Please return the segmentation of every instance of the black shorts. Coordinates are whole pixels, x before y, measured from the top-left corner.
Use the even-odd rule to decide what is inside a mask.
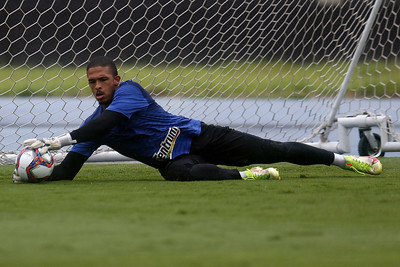
[[[203,122],[201,134],[192,140],[191,154],[199,155],[206,159],[209,163],[233,166],[242,166],[259,163],[271,163],[280,161],[285,158],[287,150],[284,143],[261,138],[253,135],[235,130],[228,127],[224,127],[213,125],[208,125]]]

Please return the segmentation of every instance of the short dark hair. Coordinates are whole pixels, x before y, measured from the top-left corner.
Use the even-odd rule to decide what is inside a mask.
[[[110,67],[114,76],[118,76],[118,72],[115,63],[110,59],[104,56],[98,56],[100,57],[96,57],[90,60],[87,66],[87,72],[90,68],[97,67]]]

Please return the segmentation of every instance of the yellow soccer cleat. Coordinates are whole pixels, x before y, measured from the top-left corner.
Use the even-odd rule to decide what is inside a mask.
[[[247,180],[263,180],[267,179],[280,180],[280,176],[278,170],[275,168],[268,168],[264,169],[260,167],[253,167],[255,168],[247,169],[245,172],[247,177],[242,179]]]
[[[365,174],[378,175],[382,173],[382,165],[380,161],[376,158],[371,156],[365,156],[361,157],[357,156],[344,156],[346,160],[345,170],[352,170],[360,174],[365,175]]]

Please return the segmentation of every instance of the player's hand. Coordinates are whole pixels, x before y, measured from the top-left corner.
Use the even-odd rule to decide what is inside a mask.
[[[49,150],[57,150],[64,146],[71,145],[76,143],[76,140],[72,140],[71,135],[69,134],[65,134],[57,137],[47,138],[43,138],[43,140],[42,141],[37,139],[29,139],[24,141],[24,146],[29,146],[32,148],[40,148],[40,152],[43,154]]]
[[[24,141],[24,146],[28,146],[35,149],[40,149],[40,151],[42,154],[48,151],[49,150],[56,150],[62,148],[61,143],[58,137],[55,137],[51,138],[43,138],[43,140],[33,139],[29,139]]]
[[[57,150],[64,146],[72,145],[76,143],[77,143],[77,141],[72,139],[71,135],[68,133],[57,137],[49,138],[44,138],[43,141],[50,151],[51,150]]]
[[[49,150],[57,150],[61,148],[62,146],[60,141],[58,137],[55,137],[51,138],[43,138],[43,140],[33,139],[29,139],[24,141],[24,146],[28,146],[35,149],[39,149],[40,153],[43,154]]]
[[[50,138],[43,138],[43,141],[45,145],[48,149],[49,150],[56,150],[60,149],[63,145],[61,143],[60,139],[57,137],[54,137]]]
[[[29,139],[25,140],[23,144],[25,148],[26,147],[28,146],[35,149],[36,148],[40,148],[45,146],[44,142],[41,141],[37,139],[33,138],[34,139]]]
[[[23,179],[23,178],[18,175],[17,169],[15,169],[13,173],[13,183],[27,183],[28,181]]]
[[[35,149],[39,149],[39,152],[42,154],[46,153],[49,149],[49,148],[43,141],[36,139],[29,139],[25,140],[24,143],[23,143],[26,148],[28,146]]]

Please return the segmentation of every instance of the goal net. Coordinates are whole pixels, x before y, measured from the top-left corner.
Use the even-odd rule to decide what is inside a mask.
[[[139,1],[116,0],[98,1],[37,1],[7,0],[0,10],[0,164],[9,164],[25,139],[56,136],[75,129],[94,111],[96,104],[88,89],[85,66],[90,58],[101,55],[108,56],[115,61],[123,80],[132,79],[142,84],[166,111],[201,120],[207,123],[227,126],[263,137],[284,141],[318,141],[322,125],[326,122],[357,47],[375,1],[309,0],[300,1],[288,0],[249,0],[157,1],[153,0]],[[385,0],[381,5],[336,116],[354,115],[366,112],[390,116],[394,129],[400,125],[400,90],[398,86],[400,78],[400,1]]]

